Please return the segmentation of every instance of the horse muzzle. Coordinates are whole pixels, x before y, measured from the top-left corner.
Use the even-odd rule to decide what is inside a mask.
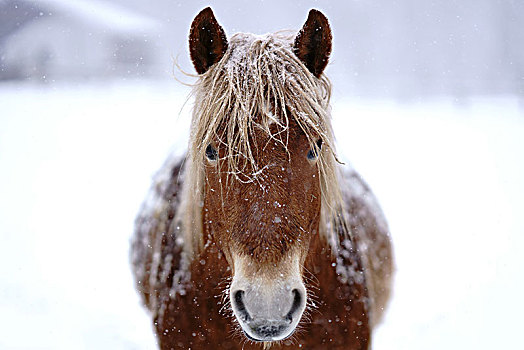
[[[235,276],[230,289],[231,304],[235,316],[247,337],[255,341],[277,341],[285,339],[293,333],[303,314],[306,304],[306,290],[300,278],[278,279],[273,280],[251,279]]]

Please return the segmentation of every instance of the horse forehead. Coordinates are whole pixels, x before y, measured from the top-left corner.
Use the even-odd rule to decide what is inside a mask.
[[[254,167],[249,166],[249,171],[259,180],[272,183],[279,182],[286,182],[291,175],[297,172],[303,171],[302,167],[307,165],[305,153],[301,151],[307,143],[305,135],[293,134],[287,135],[269,136],[265,135],[255,138],[251,142],[254,163]],[[303,153],[304,162],[297,162],[296,158],[302,156]]]
[[[267,145],[279,146],[285,148],[296,144],[300,144],[306,137],[305,133],[300,127],[295,118],[288,113],[287,117],[284,117],[284,112],[274,112],[274,107],[273,109],[259,114],[253,118],[254,121],[259,127],[253,129],[252,135],[250,135],[252,140],[256,140],[256,143],[262,143],[267,149]]]

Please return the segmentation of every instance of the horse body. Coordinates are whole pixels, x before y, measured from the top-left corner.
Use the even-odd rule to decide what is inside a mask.
[[[372,327],[379,321],[389,295],[392,260],[391,246],[386,222],[369,188],[351,167],[340,172],[336,159],[329,119],[329,84],[322,74],[331,50],[331,33],[326,19],[320,12],[312,10],[304,27],[293,42],[282,35],[257,36],[237,34],[228,42],[210,9],[205,9],[194,20],[190,36],[190,52],[200,79],[195,91],[196,98],[189,151],[184,160],[171,158],[159,173],[150,195],[137,219],[132,248],[132,259],[137,287],[146,306],[151,311],[160,349],[202,349],[208,347],[225,349],[260,348],[260,343],[276,347],[319,349],[369,349]]]

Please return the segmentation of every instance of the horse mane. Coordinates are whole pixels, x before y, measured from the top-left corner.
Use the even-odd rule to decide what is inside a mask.
[[[195,98],[192,119],[188,153],[185,166],[182,198],[175,222],[182,227],[186,255],[191,259],[203,246],[202,216],[205,157],[206,147],[212,142],[224,148],[225,154],[218,161],[227,163],[228,178],[246,182],[257,181],[257,174],[263,171],[255,161],[249,142],[251,133],[256,129],[263,130],[273,140],[280,143],[287,149],[291,117],[305,134],[312,147],[319,136],[324,142],[318,160],[319,174],[322,194],[321,203],[320,232],[333,249],[337,249],[339,240],[337,236],[341,231],[349,235],[345,207],[339,184],[340,177],[330,119],[330,106],[331,84],[325,76],[315,77],[293,53],[293,38],[287,31],[259,36],[241,33],[235,34],[230,40],[229,47],[221,60],[199,77],[193,88],[192,94]],[[278,123],[278,132],[270,132],[271,123]],[[227,191],[227,184],[222,184],[222,191]]]

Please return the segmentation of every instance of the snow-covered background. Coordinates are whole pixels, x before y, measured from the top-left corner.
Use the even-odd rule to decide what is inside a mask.
[[[189,106],[179,112],[185,100],[184,94],[159,83],[118,84],[76,87],[60,86],[51,89],[21,85],[1,86],[0,163],[0,349],[152,349],[154,342],[148,318],[140,306],[132,284],[127,254],[134,217],[148,188],[151,177],[171,148],[179,152],[185,148]],[[450,99],[433,99],[411,104],[403,104],[387,100],[339,99],[334,100],[334,122],[340,150],[359,169],[375,191],[389,220],[395,245],[397,271],[394,296],[385,321],[375,335],[375,349],[518,349],[524,346],[520,332],[522,324],[524,285],[522,278],[524,235],[524,109],[521,101],[513,97],[473,98],[468,105],[457,105]]]
[[[339,150],[360,172],[376,193],[391,226],[397,265],[394,293],[385,321],[374,335],[374,350],[417,349],[522,349],[524,344],[520,334],[524,309],[524,254],[524,117],[522,41],[513,27],[523,5],[514,1],[479,0],[474,8],[469,0],[452,6],[453,1],[353,1],[335,2],[303,1],[293,5],[283,4],[275,16],[258,16],[249,21],[248,13],[262,13],[273,2],[211,2],[219,20],[229,34],[239,30],[261,32],[300,27],[310,7],[322,8],[332,21],[336,47],[327,73],[334,78],[333,117]],[[128,263],[128,248],[133,221],[154,174],[170,151],[183,152],[186,144],[191,102],[185,103],[189,89],[173,81],[171,72],[173,56],[188,68],[184,41],[191,18],[207,4],[158,1],[161,11],[145,7],[145,1],[94,1],[93,12],[107,14],[94,26],[86,12],[64,12],[58,22],[48,22],[53,31],[66,23],[83,23],[71,36],[90,28],[111,56],[113,39],[109,28],[116,23],[143,23],[122,34],[135,36],[122,59],[109,63],[111,74],[68,76],[59,59],[56,78],[31,68],[21,78],[0,82],[0,349],[153,349],[155,342],[147,313],[139,306]],[[151,75],[141,68],[130,72],[128,58],[140,58],[141,45],[135,46],[136,36],[146,35],[147,42],[165,62],[149,57]],[[22,39],[34,44],[29,26],[7,41],[1,36],[5,21],[0,21],[0,69],[4,69],[8,54],[2,54],[2,43],[14,43],[12,52],[24,47]],[[106,8],[103,3],[126,4],[141,16]],[[107,59],[81,63],[79,68],[106,69]],[[365,38],[342,39],[352,31]],[[60,0],[28,2],[60,5]],[[56,55],[71,47],[67,43],[57,48]],[[169,44],[167,29],[178,39]],[[435,25],[426,31],[421,27],[424,21]],[[406,9],[422,9],[420,17]],[[76,51],[61,58],[79,57]],[[0,15],[6,15],[6,7],[0,6]],[[470,8],[473,17],[463,19]],[[345,21],[345,13],[357,22]],[[180,9],[169,16],[167,9]],[[1,6],[14,1],[0,0]]]

